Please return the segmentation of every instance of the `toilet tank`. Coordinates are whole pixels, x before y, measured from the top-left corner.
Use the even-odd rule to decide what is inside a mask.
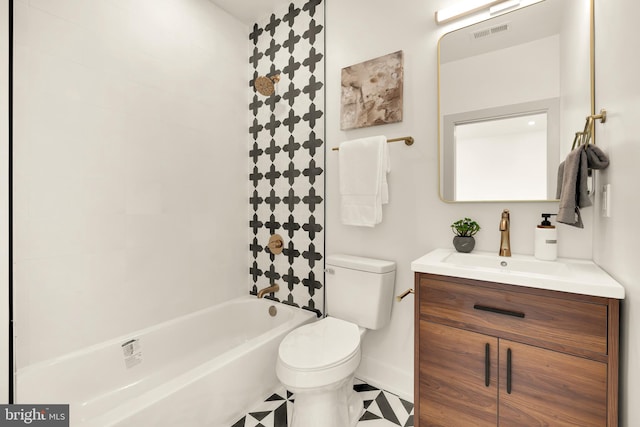
[[[326,310],[328,315],[351,322],[368,329],[379,329],[385,326],[390,321],[391,308],[393,300],[396,264],[392,261],[383,260],[347,255],[328,255],[325,261],[326,272],[325,279]]]

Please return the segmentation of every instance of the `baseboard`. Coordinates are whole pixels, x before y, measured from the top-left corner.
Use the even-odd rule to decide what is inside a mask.
[[[395,394],[399,397],[410,402],[414,402],[413,389],[413,373],[382,362],[381,361],[363,356],[359,367],[355,374],[356,378],[360,379],[373,386]]]

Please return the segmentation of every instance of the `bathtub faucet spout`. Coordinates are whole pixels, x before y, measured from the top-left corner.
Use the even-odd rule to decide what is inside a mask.
[[[259,298],[263,298],[265,294],[279,291],[279,285],[275,283],[274,284],[261,290],[257,293],[257,297]]]

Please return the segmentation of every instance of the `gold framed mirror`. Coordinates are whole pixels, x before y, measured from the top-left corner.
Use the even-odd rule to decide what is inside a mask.
[[[438,43],[438,106],[439,192],[441,199],[447,202],[536,201],[555,201],[557,167],[570,151],[575,132],[583,125],[585,116],[594,113],[593,0],[544,0],[442,35]]]

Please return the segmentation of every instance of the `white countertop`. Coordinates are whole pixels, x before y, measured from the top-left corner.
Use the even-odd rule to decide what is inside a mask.
[[[477,251],[467,254],[459,253],[452,249],[437,249],[415,260],[411,264],[412,271],[502,283],[528,287],[618,299],[625,299],[625,288],[592,261],[563,258],[559,258],[555,261],[544,261],[538,260],[532,256],[515,254],[510,257],[501,257],[494,253]]]

